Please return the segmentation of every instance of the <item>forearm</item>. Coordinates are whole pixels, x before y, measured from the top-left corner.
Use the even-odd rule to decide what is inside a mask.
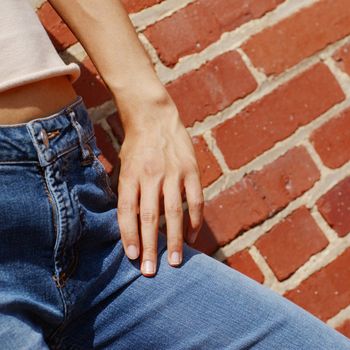
[[[124,127],[133,122],[132,118],[142,118],[143,104],[149,101],[159,104],[171,104],[166,90],[159,80],[149,57],[139,39],[125,9],[119,0],[106,0],[102,1],[84,0],[69,1],[65,0],[48,0],[70,28],[87,52],[113,96],[119,109]]]

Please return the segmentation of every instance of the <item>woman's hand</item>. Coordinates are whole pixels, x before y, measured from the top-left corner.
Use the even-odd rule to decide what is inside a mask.
[[[157,244],[159,217],[159,203],[164,198],[164,206],[167,236],[168,261],[171,266],[178,266],[182,260],[182,248],[184,238],[189,244],[194,242],[202,223],[203,211],[203,195],[198,166],[190,136],[179,118],[178,112],[173,102],[161,106],[157,104],[150,109],[146,108],[142,113],[148,113],[148,117],[140,118],[138,123],[128,127],[125,133],[125,138],[120,151],[121,166],[118,187],[118,219],[123,245],[127,256],[131,259],[137,259],[141,254],[141,272],[146,276],[151,276],[155,274],[157,265]],[[183,191],[186,196],[189,210],[190,224],[187,232],[183,232],[184,228],[183,221],[182,196]],[[139,226],[138,213],[139,215],[141,232],[139,232]]]
[[[118,190],[118,218],[124,247],[128,256],[133,260],[141,253],[142,265],[141,270],[146,276],[155,274],[159,209],[159,200],[164,194],[164,202],[168,241],[168,251],[171,265],[178,265],[181,260],[183,236],[183,217],[181,203],[181,193],[184,188],[189,208],[191,233],[186,233],[186,238],[190,243],[190,238],[195,236],[200,227],[202,218],[203,196],[199,178],[199,172],[190,137],[181,122],[175,105],[165,90],[156,73],[151,58],[139,40],[138,35],[121,1],[105,0],[102,7],[98,1],[77,0],[72,2],[61,0],[48,0],[76,36],[88,54],[115,100],[125,133],[125,139],[120,152],[121,168]],[[141,233],[138,232],[138,212],[141,220]]]

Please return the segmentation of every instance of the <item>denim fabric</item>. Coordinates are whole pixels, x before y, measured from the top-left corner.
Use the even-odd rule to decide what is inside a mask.
[[[350,341],[313,316],[274,292],[225,265],[185,244],[183,264],[178,269],[168,265],[165,235],[159,231],[157,275],[152,278],[144,277],[139,271],[139,261],[130,261],[123,252],[117,218],[117,197],[111,190],[108,176],[97,157],[101,151],[97,146],[92,124],[82,98],[79,96],[76,101],[56,114],[21,124],[0,126],[0,349],[193,349],[350,349]]]

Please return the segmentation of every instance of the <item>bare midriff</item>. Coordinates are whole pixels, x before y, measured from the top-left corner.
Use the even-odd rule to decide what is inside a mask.
[[[55,113],[76,100],[77,94],[67,76],[59,76],[42,80],[28,84],[2,92],[0,92],[0,124],[13,124],[24,123],[37,118],[48,116]]]

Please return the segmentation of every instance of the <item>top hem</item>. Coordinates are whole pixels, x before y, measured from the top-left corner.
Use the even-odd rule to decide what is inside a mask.
[[[41,80],[53,77],[62,76],[67,75],[71,83],[77,81],[80,76],[81,72],[79,65],[75,63],[71,63],[61,67],[56,67],[37,72],[16,78],[11,80],[4,83],[0,83],[0,93],[7,90]]]

